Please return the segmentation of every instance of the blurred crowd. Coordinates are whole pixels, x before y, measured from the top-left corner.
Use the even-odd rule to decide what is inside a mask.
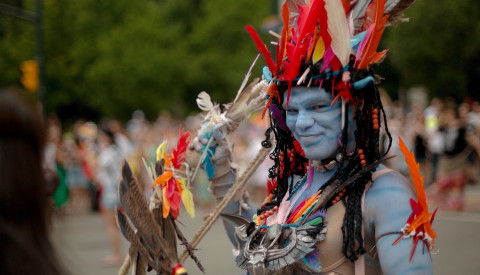
[[[424,107],[415,102],[411,104],[406,113],[399,102],[394,102],[387,107],[388,125],[390,133],[393,139],[392,147],[389,154],[398,156],[389,161],[389,166],[407,175],[408,168],[398,147],[398,135],[404,140],[408,148],[414,152],[416,159],[419,164],[427,191],[427,195],[431,206],[446,210],[464,210],[464,193],[466,184],[476,184],[479,180],[480,134],[480,103],[476,101],[465,102],[457,105],[453,99],[445,99],[433,98],[428,106]],[[385,141],[384,148],[388,146]]]
[[[202,115],[192,116],[183,121],[176,120],[166,112],[161,112],[155,121],[147,121],[142,111],[137,110],[125,124],[113,119],[105,120],[97,124],[83,120],[76,121],[70,131],[63,129],[55,115],[48,117],[48,142],[45,152],[45,165],[48,170],[57,171],[60,177],[60,183],[54,195],[55,204],[64,213],[70,214],[83,213],[93,210],[113,208],[117,200],[116,191],[117,182],[111,179],[117,179],[124,159],[128,161],[139,181],[147,192],[152,183],[149,179],[143,164],[155,161],[155,150],[160,143],[166,140],[170,147],[175,145],[179,128],[190,131],[194,137],[201,124]],[[388,160],[388,166],[408,175],[408,169],[398,147],[398,136],[402,137],[407,146],[413,151],[420,165],[430,198],[443,209],[463,210],[463,192],[466,184],[473,184],[479,181],[480,125],[480,106],[478,102],[463,103],[457,106],[453,100],[441,100],[435,97],[426,108],[412,103],[407,109],[398,102],[390,102],[384,99],[389,133],[393,140],[389,154],[397,157]],[[262,120],[259,115],[254,115],[249,121],[241,126],[234,136],[234,156],[241,172],[258,151],[265,136],[266,122]],[[266,194],[266,176],[272,163],[267,159],[249,181],[253,203],[260,203]],[[207,190],[208,182],[204,174],[200,173],[193,189],[197,205],[208,206],[214,203],[213,197]],[[387,149],[389,145],[387,132],[383,131],[383,148]]]

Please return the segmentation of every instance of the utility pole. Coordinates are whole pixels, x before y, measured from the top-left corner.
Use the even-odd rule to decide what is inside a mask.
[[[39,100],[44,108],[45,106],[45,96],[46,92],[45,85],[45,65],[43,45],[43,25],[42,14],[43,0],[35,0],[35,12],[27,11],[19,8],[4,4],[0,3],[0,13],[6,14],[24,20],[31,22],[35,25],[35,33],[36,55],[36,60],[38,64],[38,77],[39,81],[38,94]]]
[[[39,71],[39,81],[38,96],[44,110],[45,106],[45,65],[43,45],[43,30],[42,13],[42,9],[43,5],[42,0],[35,0],[35,29],[36,51],[36,59],[38,63]]]

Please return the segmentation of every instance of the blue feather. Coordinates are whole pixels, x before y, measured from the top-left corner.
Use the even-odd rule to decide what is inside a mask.
[[[351,38],[351,45],[352,49],[357,50],[360,44],[364,39],[367,33],[367,31],[362,31],[364,32],[359,33]]]
[[[206,148],[206,144],[204,148],[203,147],[204,152],[206,149],[206,154],[205,158],[202,163],[202,166],[206,172],[209,179],[213,178],[214,172],[214,167],[212,162],[211,161],[211,157],[213,157],[215,150],[215,148],[211,146],[208,147],[210,148]]]

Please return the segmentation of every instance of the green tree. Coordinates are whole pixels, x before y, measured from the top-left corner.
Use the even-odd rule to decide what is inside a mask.
[[[400,74],[400,83],[405,87],[416,85],[422,85],[427,87],[431,96],[438,96],[442,97],[451,96],[461,100],[464,96],[480,97],[476,83],[480,76],[480,20],[480,2],[463,0],[452,1],[444,0],[419,0],[405,13],[405,17],[410,18],[410,23],[401,23],[398,27],[389,29],[384,42],[390,49],[389,57],[394,67]]]
[[[220,0],[160,1],[74,0],[44,0],[44,29],[46,72],[46,109],[50,112],[62,106],[84,105],[98,110],[100,115],[128,119],[134,109],[143,109],[149,118],[154,118],[160,110],[169,110],[179,117],[198,110],[195,105],[196,94],[204,90],[209,92],[216,101],[225,102],[232,99],[256,53],[255,48],[244,28],[248,24],[258,25],[263,17],[268,16],[268,3],[258,2],[253,0],[237,1],[226,3]],[[0,20],[0,49],[3,53],[0,60],[0,85],[17,85],[19,77],[18,66],[21,61],[34,58],[33,26],[29,23],[2,16]]]

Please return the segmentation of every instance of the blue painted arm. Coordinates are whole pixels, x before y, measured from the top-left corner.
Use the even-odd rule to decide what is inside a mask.
[[[204,133],[202,129],[192,143],[192,149],[201,152],[207,149],[211,151],[207,155],[207,159],[203,161],[202,169],[205,169],[212,184],[211,188],[215,197],[216,197],[217,203],[221,201],[236,181],[236,170],[230,166],[231,160],[231,151],[227,143],[221,134],[222,132]],[[255,213],[255,207],[249,204],[246,210],[240,205],[241,195],[243,194],[240,194],[230,201],[223,212],[226,213],[240,215],[249,220],[252,218]],[[235,226],[229,222],[223,221],[227,235],[234,246],[237,246],[239,242],[235,235]],[[210,136],[214,136],[210,142]]]
[[[376,248],[383,273],[386,274],[433,274],[433,265],[431,257],[426,247],[423,247],[423,243],[419,241],[411,261],[409,259],[413,246],[412,238],[403,239],[393,247],[393,244],[400,234],[392,234],[381,236],[386,233],[398,231],[405,226],[406,221],[412,211],[409,202],[410,198],[416,199],[416,195],[411,183],[407,181],[404,177],[396,173],[387,173],[375,180],[366,195],[365,202],[365,211],[364,215],[365,221],[366,238],[376,243]]]

